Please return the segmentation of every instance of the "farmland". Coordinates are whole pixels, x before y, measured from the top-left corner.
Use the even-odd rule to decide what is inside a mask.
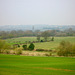
[[[46,52],[38,52],[39,53],[41,53],[41,54],[42,55],[38,55],[37,52],[37,51],[26,51],[23,50],[22,54],[18,55],[14,55],[14,54],[12,55],[0,54],[0,75],[43,75],[41,74],[46,75],[75,75],[75,58],[73,57],[57,57],[57,56],[56,52],[54,55],[52,52],[52,55],[48,57],[49,56],[45,56],[48,54],[44,55],[43,57],[42,54],[43,53],[44,53]],[[34,43],[35,47],[35,49],[45,49],[50,50],[48,49],[57,50],[57,48],[59,45],[59,44],[62,40],[71,42],[73,45],[75,42],[75,37],[56,37],[55,36],[54,41],[44,42],[40,42]],[[37,41],[36,37],[20,37],[18,38],[6,39],[7,42],[12,45],[15,44],[21,44],[19,43],[25,44],[27,40],[28,41],[32,41],[30,42],[35,41]],[[26,52],[27,52],[28,55],[29,53],[29,57],[27,54],[26,56]],[[29,43],[26,45],[29,46]],[[25,57],[23,54],[24,51]],[[36,54],[35,56],[32,54]],[[43,39],[42,36],[41,39]],[[50,36],[49,40],[51,38]],[[55,55],[54,57],[52,56]],[[19,41],[21,42],[18,42]],[[48,53],[50,52],[47,52]]]
[[[55,36],[54,41],[46,42],[34,43],[35,45],[35,49],[39,48],[40,49],[56,49],[59,44],[62,40],[72,42],[70,43],[75,43],[75,37],[56,37]],[[17,43],[20,44],[18,41],[22,42],[20,43],[25,43],[27,41],[37,41],[36,37],[21,37],[17,38],[7,39],[5,40],[10,43],[12,45]],[[52,37],[48,38],[51,39],[51,38]],[[41,39],[43,39],[42,37]]]
[[[0,75],[43,75],[41,74],[46,75],[75,75],[75,58],[67,57],[40,57],[26,56],[12,55],[6,55],[0,54]]]

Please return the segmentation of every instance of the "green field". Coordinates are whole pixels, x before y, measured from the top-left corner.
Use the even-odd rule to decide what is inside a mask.
[[[0,75],[43,75],[41,74],[46,75],[75,75],[75,58],[67,57],[40,57],[26,56],[12,55],[6,55],[0,54]]]
[[[53,49],[51,50],[56,49],[60,42],[64,40],[64,41],[68,41],[72,43],[75,43],[75,37],[55,37],[53,43],[52,41],[50,42],[46,42],[38,43],[34,43],[35,45],[35,49],[39,49],[37,48],[42,49]],[[15,44],[15,41],[21,41],[21,43],[25,43],[25,41],[37,41],[36,37],[21,37],[17,38],[14,38],[5,40],[8,42],[12,45],[13,44]],[[41,39],[43,39],[42,37]],[[18,44],[19,44],[19,43],[18,42]]]
[[[36,41],[37,40],[36,37],[17,37],[19,38],[15,38],[7,39],[5,40],[11,44],[16,44],[16,41],[19,45],[18,41],[22,42],[20,43],[25,43],[27,41]]]

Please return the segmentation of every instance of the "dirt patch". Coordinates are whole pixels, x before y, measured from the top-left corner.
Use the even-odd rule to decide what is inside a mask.
[[[61,69],[53,68],[49,67],[51,68],[43,67],[34,67],[32,68],[37,68],[46,69],[55,70],[66,71],[75,71],[73,70],[65,69]]]

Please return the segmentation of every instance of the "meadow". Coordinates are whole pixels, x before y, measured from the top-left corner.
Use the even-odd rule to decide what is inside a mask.
[[[56,47],[58,47],[60,42],[64,40],[64,41],[68,41],[72,43],[75,43],[75,37],[56,37],[55,36],[54,41],[46,42],[34,43],[35,47],[35,49],[50,49],[54,50],[58,48]],[[10,43],[12,45],[18,43],[16,44],[25,43],[27,41],[37,41],[36,37],[20,37],[18,38],[6,39],[6,41]],[[51,39],[51,38],[52,37],[48,38]],[[18,42],[19,40],[20,42],[21,43]],[[41,39],[43,39],[42,37]],[[28,45],[29,45],[29,44],[28,43]]]
[[[0,54],[0,75],[43,75],[41,74],[46,75],[75,75],[75,58],[67,57],[41,57],[27,56],[12,55],[6,55]]]

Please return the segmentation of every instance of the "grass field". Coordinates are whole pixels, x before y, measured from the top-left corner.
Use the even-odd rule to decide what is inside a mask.
[[[62,40],[72,42],[70,43],[75,43],[75,37],[55,37],[53,43],[52,41],[50,42],[37,43],[33,43],[35,44],[35,49],[39,49],[37,48],[42,49],[52,49],[52,50],[57,48],[57,47]],[[14,42],[16,41],[21,41],[21,43],[25,43],[25,41],[36,41],[37,40],[36,37],[22,37],[18,38],[14,38],[5,40],[11,44],[11,45],[16,43]],[[19,44],[19,43],[18,42],[18,44]]]
[[[15,38],[7,39],[5,40],[11,44],[16,44],[16,43],[17,41],[18,44],[19,44],[18,40],[19,41],[20,41],[20,43],[21,43],[25,43],[27,41],[36,41],[37,40],[36,37],[17,37],[19,38]]]
[[[40,57],[26,56],[12,55],[6,55],[0,54],[0,75],[43,75],[41,74],[46,75],[75,75],[75,58],[67,57]]]

